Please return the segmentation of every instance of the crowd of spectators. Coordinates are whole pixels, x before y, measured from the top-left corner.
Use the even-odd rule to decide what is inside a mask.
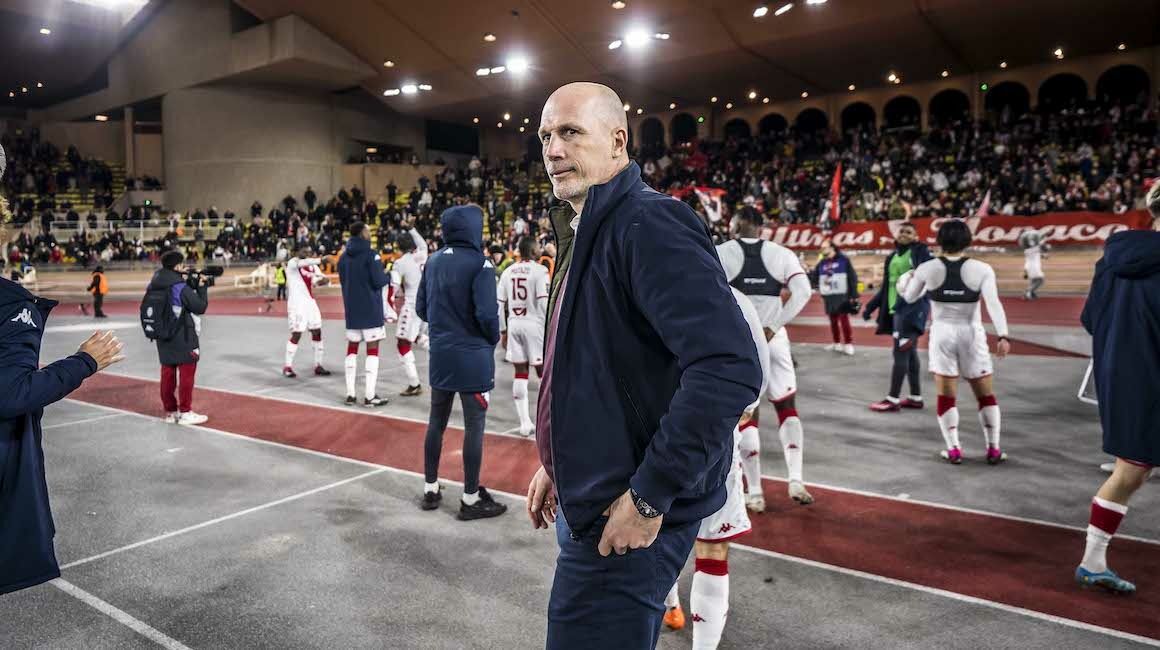
[[[1032,113],[997,124],[964,120],[936,126],[925,133],[909,128],[880,132],[864,129],[841,134],[825,131],[802,133],[793,129],[749,138],[730,138],[723,142],[698,142],[645,153],[639,157],[646,179],[662,192],[691,185],[724,188],[726,208],[744,203],[756,205],[774,220],[785,223],[818,223],[830,200],[833,175],[841,163],[841,219],[857,221],[944,216],[968,217],[977,210],[990,190],[990,214],[1020,215],[1086,210],[1118,213],[1143,207],[1144,180],[1159,173],[1160,144],[1155,113],[1137,105],[1122,107],[1115,102],[1109,106],[1084,105],[1049,114]],[[700,209],[696,197],[689,201]]]
[[[962,120],[939,124],[923,134],[913,127],[876,132],[870,127],[841,134],[829,131],[800,132],[794,129],[747,138],[694,142],[660,149],[644,147],[634,153],[649,184],[664,192],[694,185],[723,188],[722,212],[726,215],[741,205],[750,203],[780,223],[817,223],[828,211],[834,170],[842,164],[841,219],[855,221],[942,216],[971,216],[990,192],[990,213],[1015,215],[1081,210],[1120,212],[1140,207],[1145,179],[1158,175],[1160,145],[1155,114],[1138,105],[1076,106],[1051,114],[1028,113],[1020,118],[978,122]],[[355,186],[322,201],[311,186],[267,209],[257,200],[243,218],[214,208],[165,213],[150,207],[134,207],[122,215],[106,210],[101,226],[93,209],[83,219],[74,205],[53,203],[52,187],[100,178],[107,185],[107,167],[83,160],[71,146],[64,159],[33,130],[26,139],[5,140],[13,161],[3,189],[16,195],[31,186],[40,196],[41,235],[23,234],[14,246],[24,258],[43,263],[73,258],[81,264],[150,259],[169,247],[182,247],[190,259],[223,262],[281,260],[303,245],[321,254],[338,252],[353,221],[367,222],[379,250],[389,255],[412,223],[436,250],[443,245],[437,217],[448,207],[471,202],[481,205],[487,216],[485,247],[494,253],[513,250],[520,236],[533,235],[545,246],[553,239],[545,212],[555,201],[539,160],[489,162],[476,157],[463,166],[449,165],[432,178],[421,176],[411,188],[398,187],[393,180],[370,197]],[[139,225],[169,227],[165,235],[149,242],[124,235]],[[75,230],[66,242],[57,242],[47,226],[63,211],[66,231]],[[156,178],[127,179],[126,186],[143,189],[161,187]],[[727,237],[726,218],[716,224],[716,237]],[[692,192],[685,199],[701,213],[706,211]],[[56,159],[59,173],[47,174]],[[21,206],[25,221],[33,217]]]
[[[10,162],[4,178],[0,180],[0,190],[14,199],[10,201],[15,220],[19,224],[28,223],[49,213],[70,211],[75,207],[67,200],[57,201],[57,194],[77,194],[91,198],[89,206],[99,211],[111,205],[113,201],[113,175],[108,165],[93,158],[83,158],[75,146],[70,145],[63,156],[57,146],[50,142],[42,141],[39,129],[33,128],[24,134],[0,134],[0,143],[4,148]]]

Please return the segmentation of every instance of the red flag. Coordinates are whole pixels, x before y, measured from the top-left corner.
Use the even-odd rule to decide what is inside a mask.
[[[974,215],[976,217],[980,217],[987,216],[990,212],[991,194],[991,190],[988,189],[983,199],[981,204]]]
[[[829,218],[832,225],[837,225],[840,221],[840,190],[842,171],[842,163],[839,161],[832,183],[831,196],[831,206]]]

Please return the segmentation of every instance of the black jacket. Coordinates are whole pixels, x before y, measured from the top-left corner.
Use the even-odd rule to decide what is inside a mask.
[[[208,306],[207,288],[204,284],[195,289],[186,282],[185,276],[172,270],[162,268],[157,271],[151,281],[148,290],[165,289],[169,291],[170,303],[180,314],[177,334],[171,339],[164,341],[156,341],[161,365],[179,365],[198,362],[201,353],[199,340],[200,318],[206,311]]]
[[[929,296],[925,295],[913,304],[908,303],[899,295],[896,300],[895,312],[892,316],[888,303],[890,274],[889,270],[891,262],[898,253],[894,251],[885,259],[883,280],[879,290],[866,306],[863,317],[868,320],[877,311],[877,322],[876,335],[891,335],[895,332],[900,332],[903,337],[913,337],[922,334],[925,330],[930,311]],[[912,270],[932,258],[929,248],[920,241],[911,245],[910,261]]]

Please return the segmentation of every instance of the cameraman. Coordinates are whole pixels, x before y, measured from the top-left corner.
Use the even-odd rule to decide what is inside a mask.
[[[167,291],[169,298],[168,303],[177,317],[177,327],[174,336],[156,341],[161,368],[160,392],[167,422],[184,425],[204,424],[208,418],[191,410],[196,369],[200,354],[199,338],[200,330],[200,316],[204,314],[208,306],[207,286],[212,280],[205,282],[197,273],[190,273],[183,263],[185,257],[179,250],[169,250],[161,256],[162,268],[157,271],[151,281],[147,291]]]

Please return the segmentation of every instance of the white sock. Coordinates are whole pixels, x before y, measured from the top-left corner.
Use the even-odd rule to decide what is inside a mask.
[[[680,603],[678,587],[678,583],[674,583],[665,600],[665,605],[666,609],[671,609],[680,606]]]
[[[368,400],[375,397],[378,374],[379,362],[379,356],[368,354],[365,358],[365,396]]]
[[[728,575],[715,575],[698,570],[694,573],[690,603],[693,622],[693,642],[692,646],[694,650],[715,650],[720,641],[728,613],[729,585]]]
[[[959,413],[954,399],[939,396],[939,403],[938,410],[943,412],[937,417],[942,435],[947,449],[961,448],[959,437],[958,427],[960,422]],[[944,409],[948,405],[950,406]]]
[[[1088,524],[1085,551],[1081,565],[1085,569],[1094,573],[1099,573],[1107,570],[1106,551],[1114,535],[1114,531],[1105,531],[1092,523]],[[1127,506],[1106,500],[1098,497],[1093,497],[1093,520],[1097,519],[1094,511],[1098,508],[1117,513],[1122,517],[1128,510]],[[1118,520],[1112,527],[1118,527]]]
[[[424,491],[428,493],[439,493],[439,484],[437,480],[436,482],[432,483],[424,483]]]
[[[357,354],[347,354],[344,361],[344,366],[346,386],[346,392],[347,396],[354,396],[356,392]]]
[[[416,367],[415,356],[413,350],[409,350],[406,355],[399,355],[402,366],[408,382],[408,386],[415,386],[420,384]]]
[[[314,356],[314,362],[316,367],[321,366],[324,359],[324,342],[320,339],[313,342]]]
[[[292,367],[294,358],[298,347],[299,346],[295,343],[288,341],[286,345],[285,356],[285,367]]]
[[[741,429],[740,452],[743,474],[750,494],[763,494],[761,479],[761,464],[760,454],[761,446],[759,430],[756,424]]]
[[[529,430],[533,425],[529,412],[528,387],[529,380],[526,378],[518,378],[513,381],[513,397],[518,415],[520,420],[520,426],[521,430]]]
[[[475,505],[480,499],[479,495],[477,491],[469,494],[465,492],[462,497],[462,502],[468,506]]]
[[[786,418],[779,428],[779,435],[783,448],[789,481],[803,481],[803,430],[801,422],[798,416],[794,415]]]
[[[1000,448],[1001,415],[999,406],[995,404],[981,407],[978,413],[979,421],[985,436],[987,447],[998,449]]]

